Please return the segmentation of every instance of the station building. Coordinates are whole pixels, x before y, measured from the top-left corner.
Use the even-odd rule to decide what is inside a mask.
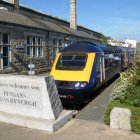
[[[101,42],[102,34],[91,30],[81,26],[77,26],[77,30],[71,29],[69,22],[50,15],[45,14],[40,12],[23,6],[15,7],[15,5],[4,1],[0,1],[0,73],[2,74],[12,73],[27,74],[29,70],[28,64],[35,64],[35,70],[36,74],[37,74],[49,71],[51,68],[56,55],[59,50],[63,48],[67,44],[71,44],[78,41],[92,41],[92,42],[96,41]]]

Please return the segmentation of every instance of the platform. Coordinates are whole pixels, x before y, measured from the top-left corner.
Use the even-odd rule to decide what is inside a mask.
[[[115,84],[113,83],[110,87],[106,89],[79,113],[75,118],[70,121],[60,129],[54,133],[49,133],[47,132],[34,130],[21,127],[7,124],[3,123],[0,123],[0,140],[94,140],[92,139],[99,140],[126,140],[138,140],[140,139],[140,135],[137,135],[132,132],[128,131],[116,130],[111,130],[108,126],[103,123],[103,119],[102,115],[104,111],[105,105],[106,105],[109,98],[110,93],[113,88],[111,87]]]

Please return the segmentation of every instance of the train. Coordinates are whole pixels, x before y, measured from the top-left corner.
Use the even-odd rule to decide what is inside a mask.
[[[81,42],[77,42],[66,47],[61,50],[60,51],[57,55],[52,68],[50,75],[52,75],[54,78],[58,91],[62,103],[79,104],[84,104],[89,102],[99,88],[113,77],[126,68],[131,64],[134,59],[134,49],[130,48],[120,47],[108,45],[106,45],[96,42],[87,42],[83,41]]]

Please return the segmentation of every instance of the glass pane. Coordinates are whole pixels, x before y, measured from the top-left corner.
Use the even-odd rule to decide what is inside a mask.
[[[4,67],[8,66],[8,57],[4,57],[3,60],[3,65]]]
[[[40,37],[38,37],[38,45],[41,45],[42,43],[42,38]]]
[[[38,56],[42,56],[42,47],[39,47],[38,50]]]
[[[3,34],[3,43],[7,43],[8,45],[9,41],[9,37],[8,36],[10,35],[6,34]]]
[[[31,36],[27,36],[27,44],[31,45],[32,44],[32,40],[31,42],[32,39]]]
[[[80,70],[84,68],[86,64],[87,56],[88,55],[61,55],[59,58],[58,62],[57,63],[57,69],[63,69],[68,70],[66,69],[75,70]]]
[[[59,46],[62,46],[62,41],[63,40],[59,39]]]
[[[9,52],[7,51],[9,51],[8,47],[3,47],[3,66],[6,67],[9,65],[9,58],[8,60],[9,55],[8,57]]]
[[[27,55],[30,56],[30,47],[27,47]]]
[[[37,38],[33,37],[33,45],[37,44],[36,43],[36,39]]]
[[[8,58],[8,47],[3,47],[3,57],[7,56]]]
[[[57,41],[54,37],[53,41],[53,45],[57,45]]]
[[[33,56],[37,55],[36,54],[36,47],[33,47]]]

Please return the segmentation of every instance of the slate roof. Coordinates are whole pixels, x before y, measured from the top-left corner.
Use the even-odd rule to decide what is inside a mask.
[[[10,23],[18,25],[26,26],[27,27],[41,29],[49,31],[62,33],[64,34],[76,36],[81,37],[97,40],[98,40],[98,39],[92,36],[91,36],[85,32],[71,29],[65,26],[60,25],[53,23],[42,20],[37,19],[28,17],[23,15],[11,12],[4,10],[0,10],[0,23],[4,22],[5,23]]]
[[[92,36],[85,32],[77,30],[72,29],[65,26],[59,25],[66,30],[71,34],[73,35],[82,37],[92,39],[99,40],[97,38]]]

